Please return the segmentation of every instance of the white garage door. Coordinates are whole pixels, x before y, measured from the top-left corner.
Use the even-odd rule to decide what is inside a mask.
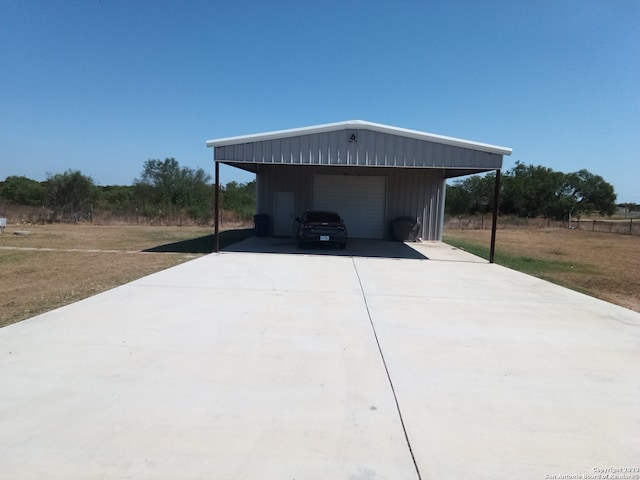
[[[338,212],[342,217],[347,225],[349,237],[356,238],[363,238],[382,239],[384,235],[384,225],[386,177],[381,176],[315,175],[313,181],[313,210],[325,210]]]

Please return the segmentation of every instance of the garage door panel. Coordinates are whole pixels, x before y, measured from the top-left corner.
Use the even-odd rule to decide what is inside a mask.
[[[337,211],[343,218],[347,225],[350,237],[357,238],[369,238],[382,239],[384,235],[384,228],[386,189],[386,177],[380,176],[319,175],[315,175],[313,183],[313,209]]]

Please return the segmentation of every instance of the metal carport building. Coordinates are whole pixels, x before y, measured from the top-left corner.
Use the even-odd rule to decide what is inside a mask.
[[[510,155],[512,150],[508,148],[357,120],[206,141],[208,147],[213,147],[216,170],[216,184],[219,183],[219,164],[223,163],[255,173],[257,181],[257,213],[268,215],[270,219],[269,234],[275,236],[292,236],[295,228],[294,219],[308,209],[337,210],[347,223],[352,238],[390,239],[390,222],[396,217],[413,217],[422,224],[421,238],[425,240],[442,240],[446,179],[481,172],[500,171],[504,155]]]

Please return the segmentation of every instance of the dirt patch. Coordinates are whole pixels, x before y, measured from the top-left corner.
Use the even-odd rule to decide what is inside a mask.
[[[582,266],[574,271],[570,268],[544,272],[544,278],[627,308],[640,312],[640,239],[636,236],[614,234],[564,229],[523,229],[519,230],[498,230],[496,238],[496,252],[503,252],[523,257],[559,261]],[[475,242],[488,246],[490,241],[490,230],[446,230],[445,235],[449,238]]]

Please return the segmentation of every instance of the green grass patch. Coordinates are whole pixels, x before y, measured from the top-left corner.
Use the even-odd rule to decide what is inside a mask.
[[[556,278],[551,274],[564,273],[587,273],[592,274],[597,272],[592,266],[580,263],[562,260],[548,259],[538,257],[512,254],[502,251],[496,247],[494,262],[498,264],[512,269],[558,283]],[[490,256],[490,247],[479,242],[445,234],[442,240],[446,243],[488,260]]]

